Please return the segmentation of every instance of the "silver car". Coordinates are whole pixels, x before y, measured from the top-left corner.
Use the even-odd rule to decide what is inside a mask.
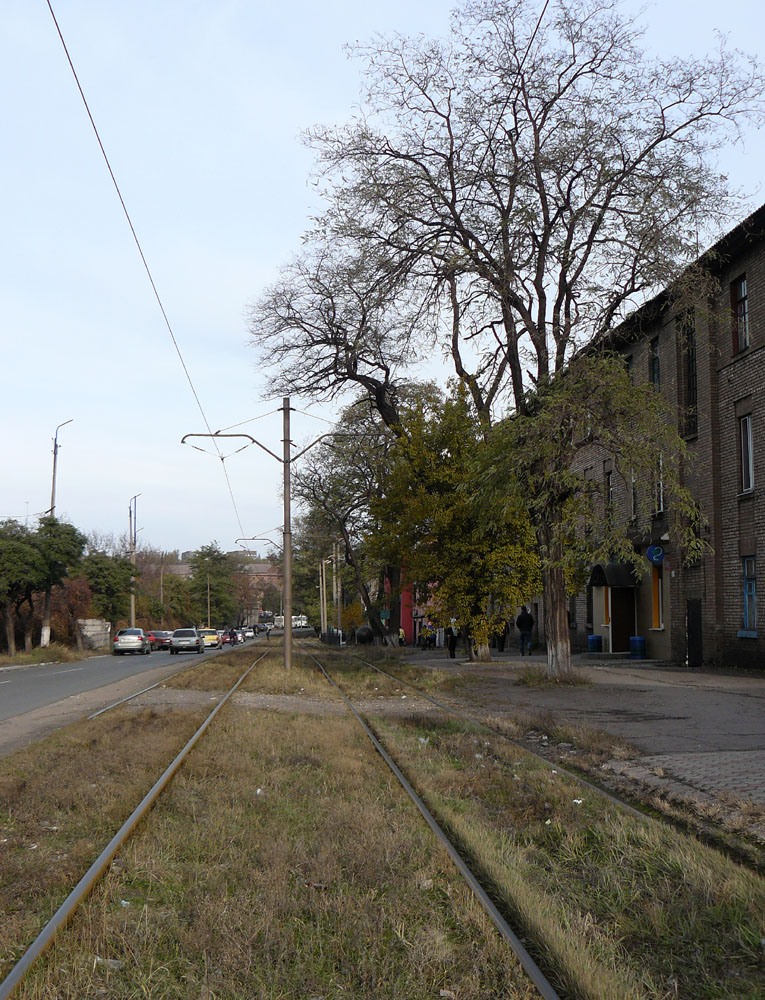
[[[197,630],[192,628],[181,628],[174,631],[171,639],[170,654],[177,654],[184,651],[193,652],[200,654],[204,651],[204,640]]]
[[[148,655],[151,651],[151,644],[149,639],[142,629],[138,628],[126,628],[118,631],[117,635],[115,636],[113,648],[113,655],[122,655],[125,653],[139,653],[142,655]]]

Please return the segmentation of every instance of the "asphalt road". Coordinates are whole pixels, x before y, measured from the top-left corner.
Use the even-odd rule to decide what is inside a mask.
[[[106,654],[68,663],[53,663],[42,666],[35,665],[18,668],[0,668],[0,722],[98,688],[131,678],[136,678],[135,690],[141,689],[140,676],[150,671],[155,675],[150,683],[182,668],[186,661],[199,662],[202,656],[208,658],[228,649],[223,646],[221,650],[206,650],[204,654],[172,655],[167,651],[155,651],[148,656],[134,655],[116,656]],[[161,669],[157,678],[157,668],[166,668],[166,673]]]

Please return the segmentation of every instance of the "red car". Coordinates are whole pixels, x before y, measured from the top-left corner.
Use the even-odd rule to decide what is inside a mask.
[[[163,630],[152,630],[147,633],[147,637],[150,642],[152,650],[161,649],[169,649],[171,645],[172,632]]]

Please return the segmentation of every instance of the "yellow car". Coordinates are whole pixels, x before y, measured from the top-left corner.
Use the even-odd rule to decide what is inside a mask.
[[[220,648],[221,644],[221,640],[217,630],[209,628],[202,628],[197,630],[199,635],[203,638],[205,648],[211,647],[214,648]]]

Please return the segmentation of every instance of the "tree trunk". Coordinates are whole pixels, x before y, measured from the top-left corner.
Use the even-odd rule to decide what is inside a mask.
[[[379,614],[374,606],[365,583],[346,534],[343,532],[345,545],[346,563],[352,567],[357,590],[367,613],[370,625],[377,637],[388,642],[388,637]]]
[[[542,570],[544,606],[545,634],[546,638],[548,663],[548,678],[555,679],[563,677],[571,673],[571,656],[567,609],[567,591],[564,570],[558,566]]]
[[[40,641],[40,646],[44,648],[50,645],[50,631],[51,609],[52,588],[48,586],[45,591],[42,616],[42,623]]]
[[[2,613],[6,636],[8,655],[12,657],[16,655],[15,633],[14,622],[11,610],[10,604],[3,605]]]
[[[470,645],[470,660],[473,662],[492,662],[491,651],[488,643],[473,644],[471,640]]]

